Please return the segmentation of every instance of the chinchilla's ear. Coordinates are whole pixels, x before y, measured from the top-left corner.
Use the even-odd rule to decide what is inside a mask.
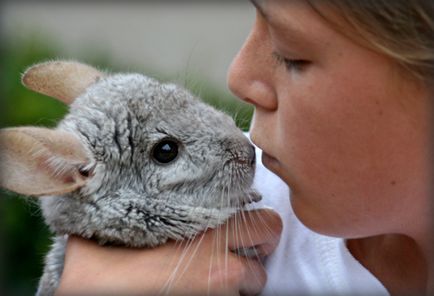
[[[20,127],[18,128],[8,128],[0,130],[0,186],[8,190],[18,193],[32,196],[51,195],[68,193],[77,189],[84,185],[89,175],[88,169],[90,161],[85,150],[77,138],[69,133],[45,128],[29,127]]]
[[[22,83],[28,88],[32,90],[55,98],[67,104],[69,104],[73,102],[75,98],[82,94],[86,89],[88,87],[104,76],[104,74],[96,69],[88,65],[73,61],[50,61],[32,66],[26,70],[22,77]]]

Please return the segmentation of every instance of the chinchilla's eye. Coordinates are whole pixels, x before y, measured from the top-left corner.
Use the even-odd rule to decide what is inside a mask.
[[[152,149],[151,154],[152,158],[159,163],[164,164],[171,162],[176,159],[176,158],[178,154],[178,144],[176,140],[168,138],[166,138],[157,143]]]

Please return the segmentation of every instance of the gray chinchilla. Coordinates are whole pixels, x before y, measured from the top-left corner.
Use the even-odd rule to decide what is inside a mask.
[[[37,295],[53,295],[62,273],[66,236],[72,234],[95,240],[102,244],[111,244],[135,247],[154,247],[170,239],[179,240],[192,237],[206,229],[218,226],[245,204],[261,199],[259,194],[251,188],[254,174],[255,158],[253,147],[229,116],[200,101],[184,89],[173,84],[165,84],[140,74],[107,74],[87,65],[72,61],[51,61],[30,67],[23,76],[23,83],[28,88],[55,98],[69,105],[69,112],[55,129],[36,127],[20,127],[1,129],[0,134],[1,187],[25,195],[38,196],[45,221],[56,235],[53,246],[47,257]]]

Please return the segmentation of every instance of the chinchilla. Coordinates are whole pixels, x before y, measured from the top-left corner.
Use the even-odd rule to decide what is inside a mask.
[[[58,285],[63,268],[65,246],[68,235],[77,235],[100,243],[133,247],[153,247],[164,243],[169,239],[178,240],[191,238],[208,228],[215,228],[249,202],[261,200],[259,194],[251,188],[255,165],[254,148],[229,116],[204,103],[184,89],[173,84],[166,84],[140,74],[109,74],[84,64],[72,61],[52,61],[31,66],[23,75],[23,84],[30,89],[55,98],[69,105],[69,112],[54,129],[39,127],[17,127],[1,129],[0,134],[1,187],[27,196],[38,196],[44,219],[56,236],[51,250],[46,257],[44,272],[39,284],[37,295],[52,295]]]

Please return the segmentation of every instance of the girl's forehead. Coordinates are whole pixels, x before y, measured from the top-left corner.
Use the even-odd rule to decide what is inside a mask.
[[[280,41],[293,46],[299,46],[304,48],[309,47],[320,47],[321,50],[324,50],[324,46],[339,38],[343,38],[348,39],[344,35],[340,33],[311,6],[308,1],[300,0],[292,0],[288,1],[282,0],[251,0],[252,4],[256,7],[258,13],[266,22],[270,28],[273,35]],[[336,14],[325,7],[325,9],[334,15]]]
[[[287,28],[287,30],[296,32],[304,30],[302,24],[307,24],[311,22],[317,22],[322,20],[319,16],[308,2],[301,0],[292,1],[254,0],[250,1],[254,5],[258,12],[270,25],[283,29]]]

